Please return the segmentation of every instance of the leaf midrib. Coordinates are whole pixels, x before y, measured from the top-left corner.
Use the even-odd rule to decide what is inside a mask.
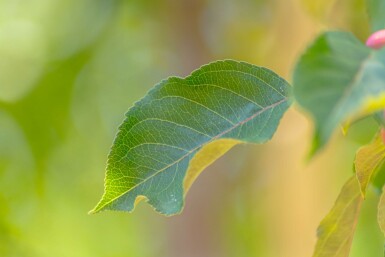
[[[145,179],[135,185],[129,189],[110,200],[98,208],[93,211],[96,212],[102,209],[113,202],[117,199],[128,193],[157,175],[167,169],[178,163],[195,151],[200,148],[209,143],[213,141],[230,132],[240,126],[253,119],[262,113],[263,113],[268,110],[274,108],[283,103],[287,101],[288,97],[284,97],[284,98],[277,102],[268,106],[267,106],[260,110],[255,113],[249,117],[237,123],[233,126],[213,137],[209,140],[204,143],[199,145],[192,149],[184,155],[182,157],[161,169]]]

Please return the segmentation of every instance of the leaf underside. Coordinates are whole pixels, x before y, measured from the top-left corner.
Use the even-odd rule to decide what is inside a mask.
[[[340,194],[337,199],[335,204],[327,216],[322,221],[318,229],[318,238],[313,257],[348,257],[350,250],[363,198],[362,198],[359,186],[355,177],[351,177],[343,187]]]
[[[385,107],[385,49],[377,51],[371,50],[365,46],[351,34],[346,32],[326,32],[317,38],[314,42],[300,59],[295,69],[293,81],[295,98],[302,107],[311,114],[315,122],[315,133],[313,143],[312,155],[326,144],[334,130],[343,122],[347,122],[357,116],[365,116]]]
[[[138,102],[127,112],[125,121],[120,127],[109,155],[106,173],[104,196],[91,213],[107,210],[131,211],[140,200],[145,199],[157,212],[167,215],[173,215],[181,212],[184,204],[184,196],[191,184],[203,169],[233,146],[241,142],[264,143],[272,137],[282,116],[290,104],[290,87],[286,81],[268,69],[230,60],[211,63],[202,67],[185,78],[172,77],[156,85],[143,99]]]
[[[378,133],[375,137],[374,141],[371,143],[362,147],[357,151],[354,163],[355,165],[356,176],[360,185],[361,193],[365,197],[367,188],[370,181],[373,175],[377,169],[383,161],[385,157],[385,146],[382,140],[381,133]]]

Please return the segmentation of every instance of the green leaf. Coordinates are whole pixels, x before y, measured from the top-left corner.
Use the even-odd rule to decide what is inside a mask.
[[[371,184],[376,191],[378,191],[377,192],[379,196],[382,192],[383,187],[385,184],[385,165],[383,162],[378,169],[376,171],[374,177],[371,182]]]
[[[385,127],[385,120],[384,111],[379,111],[375,113],[374,112],[373,117],[378,124],[383,127]]]
[[[371,27],[373,32],[383,29],[385,29],[385,14],[384,16],[385,10],[385,1],[383,0],[367,0],[367,6],[369,17],[371,23]]]
[[[384,235],[385,237],[385,190],[384,192],[385,186],[382,191],[382,192],[378,205],[378,211],[377,220],[380,228]]]
[[[105,184],[105,192],[101,200],[91,213],[108,210],[132,211],[139,200],[146,199],[160,214],[173,215],[181,212],[184,204],[184,196],[194,180],[204,168],[236,144],[243,142],[264,143],[272,137],[282,116],[289,106],[290,87],[287,82],[270,70],[245,63],[229,60],[215,62],[202,67],[185,78],[172,77],[161,82],[129,110],[111,149],[108,161]]]
[[[359,186],[355,177],[351,177],[343,187],[340,194],[337,199],[335,204],[327,216],[322,221],[318,229],[318,239],[313,257],[348,257],[350,250],[361,206],[363,199],[361,195]]]
[[[359,182],[362,195],[365,197],[367,187],[375,171],[381,164],[385,157],[385,146],[382,140],[381,133],[378,133],[372,143],[362,147],[357,151],[354,163],[355,165],[356,176]]]
[[[351,34],[344,32],[328,32],[319,36],[300,59],[294,71],[294,94],[296,99],[301,106],[312,115],[315,121],[315,133],[313,142],[312,155],[326,144],[334,130],[343,122],[349,122],[358,116],[364,116],[385,107],[385,49],[379,51],[371,50],[366,47]]]

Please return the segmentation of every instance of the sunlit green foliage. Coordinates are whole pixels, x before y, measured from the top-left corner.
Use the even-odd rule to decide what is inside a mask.
[[[120,210],[131,211],[140,198],[145,198],[159,212],[166,215],[172,215],[182,211],[185,193],[202,168],[197,166],[206,166],[220,156],[214,152],[221,152],[222,146],[226,151],[232,146],[240,142],[263,143],[271,139],[283,115],[289,106],[290,88],[288,83],[270,70],[245,63],[228,60],[215,62],[202,67],[185,78],[172,77],[160,83],[152,90],[126,114],[127,118],[120,127],[109,157],[104,196],[93,212],[104,210]],[[214,156],[205,162],[201,160],[210,154]],[[217,144],[217,147],[208,150],[209,144]]]
[[[289,111],[272,142],[262,147],[237,147],[211,167],[191,190],[183,215],[168,220],[155,215],[144,204],[129,216],[116,213],[90,216],[86,214],[102,192],[103,174],[108,150],[124,113],[155,84],[170,75],[185,76],[198,67],[213,60],[230,58],[242,60],[272,69],[289,81],[293,64],[313,35],[319,32],[321,26],[335,27],[354,32],[361,39],[367,38],[369,28],[362,0],[325,1],[326,7],[315,14],[323,20],[313,19],[314,11],[307,7],[311,1],[217,0],[149,1],[34,0],[28,1],[0,0],[0,256],[10,257],[93,256],[165,256],[169,257],[192,256],[291,256],[295,257],[310,256],[315,240],[315,229],[322,215],[326,213],[342,181],[348,177],[354,150],[374,133],[372,123],[359,122],[354,124],[346,141],[337,136],[330,147],[317,158],[327,158],[323,165],[316,161],[306,168],[302,163],[308,132],[308,125],[295,110]],[[378,200],[368,186],[368,199],[364,201],[357,234],[353,243],[352,257],[382,257],[378,227],[368,225],[373,219],[373,206]],[[373,183],[377,188],[382,188],[384,179],[380,168],[376,173]],[[381,8],[371,8],[377,12],[375,26],[381,27]],[[372,0],[373,6],[383,5],[381,0]]]

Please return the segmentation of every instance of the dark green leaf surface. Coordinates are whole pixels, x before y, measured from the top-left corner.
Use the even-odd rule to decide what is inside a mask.
[[[159,84],[129,110],[116,138],[109,156],[106,175],[105,192],[101,200],[92,213],[104,210],[113,210],[132,211],[137,201],[145,199],[159,212],[166,215],[178,214],[184,206],[184,179],[191,161],[203,147],[221,140],[230,140],[239,142],[264,143],[272,137],[283,114],[289,106],[289,95],[290,89],[289,84],[270,70],[245,63],[228,60],[212,63],[202,67],[185,78],[172,77]],[[218,147],[208,147],[213,150],[218,151]]]
[[[294,94],[297,101],[306,111],[310,112],[315,121],[316,128],[313,145],[313,153],[323,146],[340,123],[348,121],[356,115],[369,113],[385,107],[384,93],[385,89],[385,50],[376,51],[369,49],[356,39],[352,34],[344,32],[327,32],[318,37],[315,41],[300,59],[295,69],[293,82],[294,86]]]
[[[371,23],[371,27],[373,32],[378,30],[385,29],[385,0],[367,0],[367,4],[369,17]]]

